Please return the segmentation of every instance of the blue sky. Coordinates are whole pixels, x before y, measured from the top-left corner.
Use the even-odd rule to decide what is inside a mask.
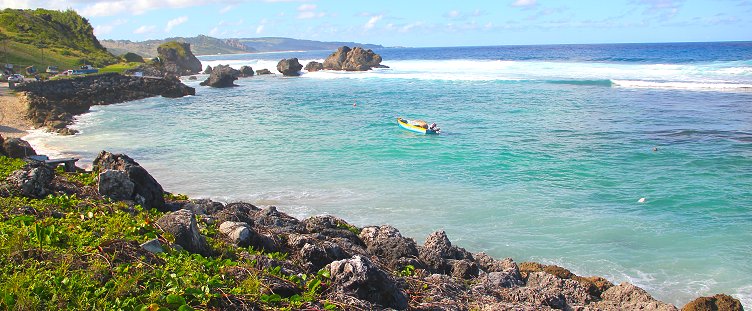
[[[326,41],[351,41],[389,46],[448,46],[534,44],[641,42],[714,41],[752,41],[752,0],[724,0],[704,1],[682,0],[620,0],[610,1],[502,0],[427,1],[409,0],[394,1],[280,0],[53,0],[0,0],[0,7],[25,8],[74,9],[89,19],[99,39],[125,39],[137,41],[177,36],[193,36],[201,34],[222,38],[242,38],[275,36]]]

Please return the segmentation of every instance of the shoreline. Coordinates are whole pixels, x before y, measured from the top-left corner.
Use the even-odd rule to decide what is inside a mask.
[[[27,119],[25,115],[27,108],[18,94],[14,94],[8,87],[8,83],[4,82],[0,84],[0,135],[5,138],[22,138],[31,134],[30,131],[35,129],[31,121]]]

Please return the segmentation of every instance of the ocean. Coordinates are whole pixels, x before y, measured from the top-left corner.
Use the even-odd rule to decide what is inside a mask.
[[[283,77],[279,74],[239,79],[235,88],[215,89],[197,85],[206,75],[185,83],[196,88],[196,96],[176,99],[154,98],[97,108],[77,118],[78,135],[68,137],[36,132],[27,137],[37,149],[52,155],[77,155],[89,164],[100,150],[129,154],[145,167],[169,191],[228,202],[242,200],[261,206],[273,205],[297,218],[331,213],[359,226],[389,223],[420,243],[434,230],[445,230],[453,243],[474,252],[485,251],[494,257],[561,265],[580,275],[601,275],[615,283],[630,282],[647,290],[653,297],[682,306],[694,297],[725,292],[741,300],[746,308],[752,308],[752,42],[694,43],[408,48],[376,49],[390,68],[361,72],[305,72],[299,77]],[[332,50],[275,53],[201,56],[202,65],[226,64],[273,70],[281,58],[298,57],[303,65],[312,60],[322,62]],[[424,136],[399,129],[395,117],[435,121],[442,129],[442,135]]]

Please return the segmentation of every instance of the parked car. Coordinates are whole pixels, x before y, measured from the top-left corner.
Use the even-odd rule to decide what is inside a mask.
[[[8,82],[12,82],[17,83],[22,82],[24,81],[24,77],[22,75],[18,74],[14,74],[9,77],[8,78]]]
[[[59,72],[59,70],[57,66],[48,66],[46,70],[47,73],[54,74],[58,74]]]

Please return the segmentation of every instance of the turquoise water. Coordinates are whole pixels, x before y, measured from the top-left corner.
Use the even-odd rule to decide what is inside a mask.
[[[746,308],[752,305],[752,93],[739,85],[752,84],[752,70],[747,62],[733,61],[677,64],[449,59],[434,61],[404,59],[385,63],[393,68],[366,73],[310,73],[298,78],[267,76],[238,80],[236,89],[200,88],[194,80],[185,83],[197,87],[197,96],[178,99],[155,98],[98,108],[78,119],[79,136],[61,137],[38,133],[29,137],[35,147],[78,155],[90,161],[101,149],[129,154],[147,168],[168,191],[227,201],[245,200],[261,205],[274,205],[297,217],[333,213],[359,226],[390,223],[421,243],[429,232],[445,229],[453,242],[474,252],[485,251],[495,256],[563,265],[578,274],[604,276],[617,283],[627,281],[642,287],[658,298],[681,306],[696,296],[725,292],[743,300]],[[440,124],[443,135],[424,136],[401,130],[394,121],[397,116],[424,119]],[[280,56],[241,55],[203,58],[204,64],[231,63],[273,68],[272,59]]]

